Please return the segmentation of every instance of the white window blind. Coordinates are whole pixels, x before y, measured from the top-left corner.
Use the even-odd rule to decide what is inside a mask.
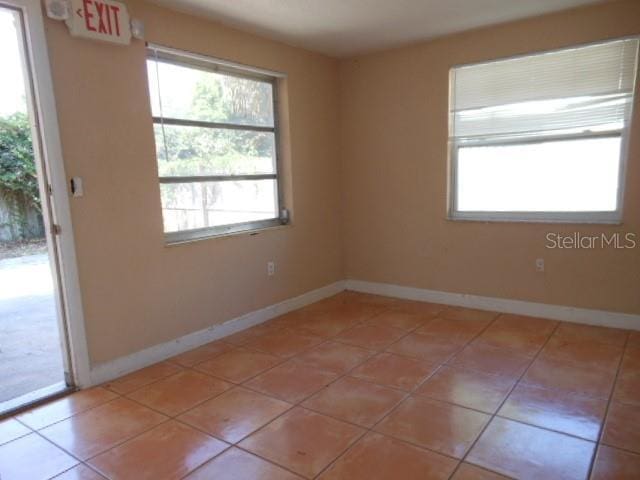
[[[618,222],[621,218],[624,165],[629,124],[633,108],[639,43],[637,37],[452,68],[450,99],[451,197],[450,214],[452,218],[485,220]]]
[[[452,72],[453,78],[452,105],[452,135],[457,139],[473,139],[486,136],[535,137],[587,131],[597,132],[621,130],[629,120],[632,103],[638,45],[638,39],[626,39],[611,42],[456,68]]]

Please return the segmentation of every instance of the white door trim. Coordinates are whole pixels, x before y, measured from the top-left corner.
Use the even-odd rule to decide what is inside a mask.
[[[81,297],[66,177],[64,168],[55,101],[41,4],[40,0],[0,0],[0,6],[7,6],[19,9],[23,14],[29,66],[31,70],[34,94],[36,106],[35,111],[41,145],[40,150],[44,156],[43,161],[47,169],[47,179],[52,188],[52,214],[55,221],[61,228],[61,233],[57,237],[59,274],[62,285],[63,297],[62,314],[65,322],[72,377],[75,386],[82,387],[90,384],[89,361]]]

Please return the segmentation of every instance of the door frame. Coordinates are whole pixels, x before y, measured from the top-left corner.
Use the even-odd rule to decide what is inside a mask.
[[[90,367],[78,270],[67,183],[63,160],[54,92],[42,11],[41,0],[0,0],[0,7],[7,7],[21,11],[23,20],[25,60],[29,78],[25,78],[30,119],[32,126],[34,155],[41,188],[41,200],[50,261],[52,265],[60,334],[66,372],[70,374],[65,380],[70,387],[84,388],[90,386]]]

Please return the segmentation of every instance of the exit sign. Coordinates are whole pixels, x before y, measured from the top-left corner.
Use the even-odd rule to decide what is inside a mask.
[[[70,31],[71,35],[126,45],[130,44],[131,34],[130,18],[125,3],[110,0],[71,0],[71,12],[66,21]]]

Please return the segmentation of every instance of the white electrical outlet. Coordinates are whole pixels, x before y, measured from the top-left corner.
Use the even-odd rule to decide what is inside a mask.
[[[536,271],[539,272],[544,272],[545,270],[545,266],[544,259],[542,258],[538,258],[535,262]]]
[[[274,276],[275,274],[275,262],[271,261],[267,262],[267,272],[268,276]]]

